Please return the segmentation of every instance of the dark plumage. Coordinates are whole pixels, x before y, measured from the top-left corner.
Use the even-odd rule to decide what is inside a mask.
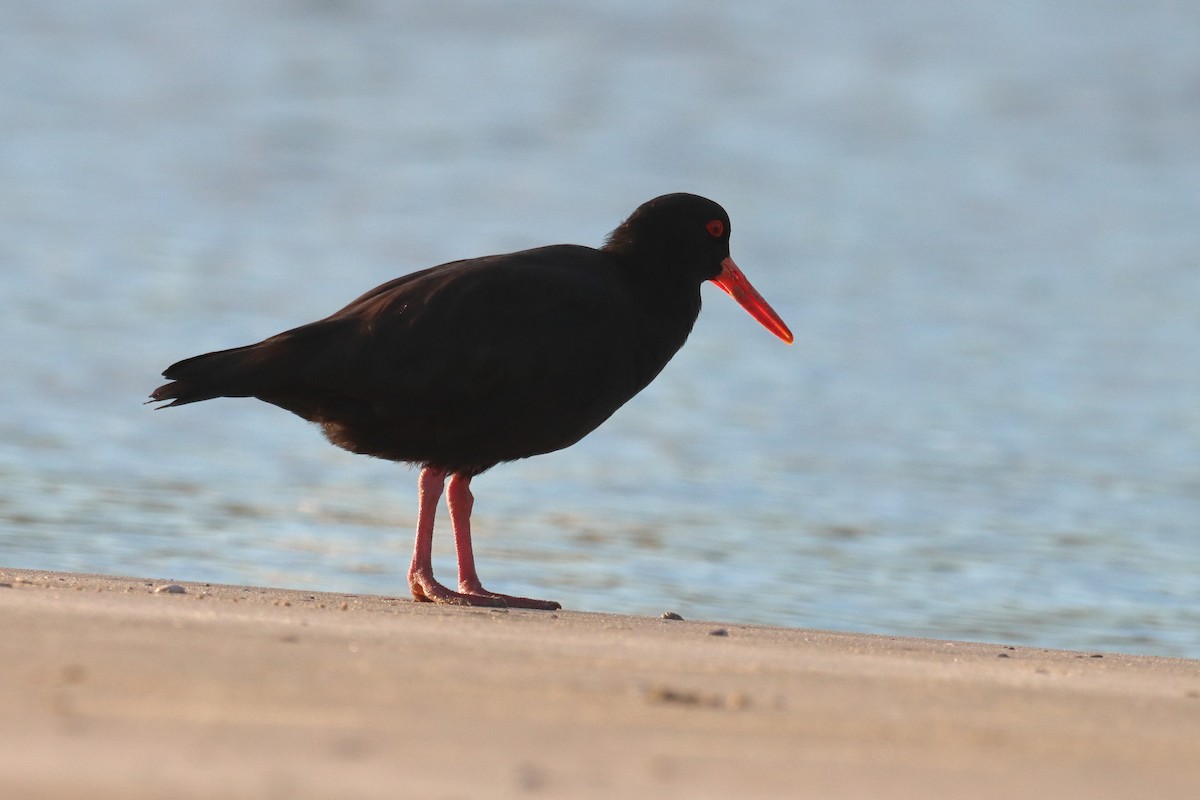
[[[220,397],[256,397],[320,425],[331,443],[353,452],[422,465],[420,522],[410,584],[417,599],[476,604],[505,604],[549,608],[558,604],[486,592],[475,577],[469,537],[470,477],[499,463],[564,448],[581,439],[647,385],[684,343],[700,311],[700,284],[713,279],[778,336],[790,342],[791,334],[729,259],[729,218],[719,205],[693,194],[664,195],[641,206],[611,234],[602,249],[560,245],[448,263],[398,278],[371,290],[331,316],[250,345],[185,359],[163,372],[172,381],[156,389],[150,398],[174,406]],[[446,476],[451,476],[448,498],[459,556],[460,593],[434,582],[427,554],[437,500]]]

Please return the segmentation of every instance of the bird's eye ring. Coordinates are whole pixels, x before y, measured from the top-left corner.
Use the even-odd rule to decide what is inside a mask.
[[[719,238],[724,234],[725,228],[724,224],[720,219],[715,219],[708,222],[706,226],[707,231],[715,238]]]

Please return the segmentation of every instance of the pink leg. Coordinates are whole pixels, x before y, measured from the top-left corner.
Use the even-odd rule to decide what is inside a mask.
[[[459,590],[462,594],[473,598],[498,600],[510,607],[552,610],[562,608],[558,602],[501,594],[488,591],[482,586],[475,567],[471,537],[470,519],[474,499],[469,487],[472,476],[455,473],[450,476],[447,491],[447,502],[454,534],[459,576]]]
[[[418,484],[419,492],[418,522],[413,557],[408,576],[411,592],[417,601],[470,605],[504,606],[504,602],[498,598],[477,597],[454,592],[441,584],[433,577],[432,560],[432,541],[436,512],[446,478],[446,471],[427,466],[421,471]]]

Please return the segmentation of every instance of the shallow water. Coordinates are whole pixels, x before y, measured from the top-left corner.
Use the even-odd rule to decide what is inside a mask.
[[[558,598],[566,607],[1032,644],[1200,657],[1200,182],[1200,10],[1186,4],[1015,3],[1006,5],[748,2],[738,4],[345,2],[159,4],[55,2],[0,7],[0,367],[0,564],[402,594],[415,512],[415,471],[335,451],[301,421],[254,401],[220,401],[157,414],[140,404],[165,366],[183,356],[253,341],[330,312],[377,283],[434,262],[560,241],[594,244],[639,202],[666,191],[696,191],[723,202],[734,220],[733,256],[798,335],[788,349],[712,288],[692,340],[656,382],[589,439],[566,451],[499,468],[476,480],[477,551],[484,580],[498,589]],[[436,566],[449,579],[453,557],[443,536]]]

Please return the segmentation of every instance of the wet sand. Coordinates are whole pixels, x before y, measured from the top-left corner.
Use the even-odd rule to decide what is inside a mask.
[[[557,797],[1022,798],[1050,796],[1192,798],[1200,785],[1200,661],[584,613],[446,608],[391,598],[0,569],[0,796],[30,798],[380,798]]]

